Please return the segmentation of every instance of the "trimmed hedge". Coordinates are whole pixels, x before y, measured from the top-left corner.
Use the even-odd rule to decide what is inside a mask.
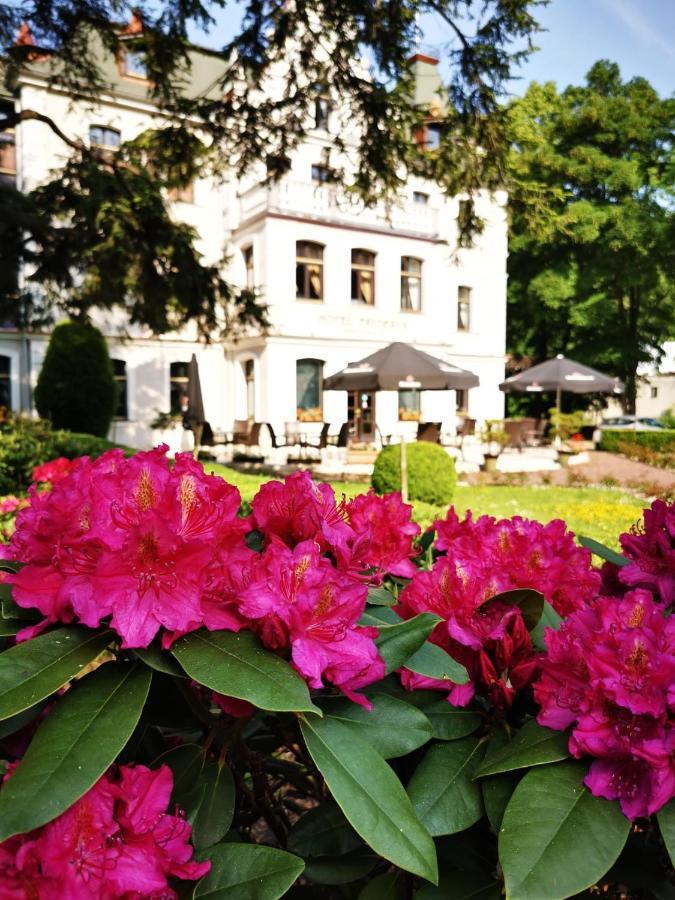
[[[418,500],[436,505],[444,505],[452,502],[457,479],[454,461],[439,445],[427,442],[418,442],[407,445],[407,452],[409,496],[410,501]],[[400,444],[387,446],[380,452],[375,462],[371,480],[374,490],[379,494],[400,490]]]
[[[675,452],[675,430],[647,431],[634,431],[630,429],[603,429],[601,433],[600,449],[609,452],[621,452],[618,445],[634,445],[656,451],[665,452]]]

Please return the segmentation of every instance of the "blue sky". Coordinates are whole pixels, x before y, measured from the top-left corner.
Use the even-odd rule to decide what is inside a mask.
[[[675,0],[552,0],[549,6],[538,9],[535,14],[546,31],[538,35],[535,42],[540,48],[518,72],[520,79],[511,82],[511,90],[520,95],[531,80],[554,80],[560,87],[582,82],[585,74],[596,60],[606,58],[618,63],[625,78],[640,75],[646,77],[663,97],[675,93]],[[230,3],[218,16],[217,24],[209,34],[192,34],[198,44],[220,48],[235,32],[241,19],[236,3]],[[435,47],[441,57],[451,38],[450,30],[437,20],[427,17],[422,22],[425,43]]]

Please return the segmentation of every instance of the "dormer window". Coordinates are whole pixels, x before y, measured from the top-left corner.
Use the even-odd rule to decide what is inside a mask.
[[[331,107],[329,98],[323,94],[319,94],[314,101],[314,128],[328,131],[330,119]]]
[[[425,126],[424,143],[424,148],[427,150],[435,150],[439,149],[441,141],[441,127],[440,123],[434,122],[430,122]]]
[[[413,203],[417,205],[427,205],[429,200],[429,194],[424,192],[418,191],[413,191]]]
[[[118,66],[120,75],[124,78],[132,79],[142,81],[147,81],[148,77],[145,53],[131,47],[125,47],[120,52],[118,59]]]

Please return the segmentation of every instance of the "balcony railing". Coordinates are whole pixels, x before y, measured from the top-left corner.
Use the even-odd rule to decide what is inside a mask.
[[[425,204],[410,202],[400,205],[387,206],[381,202],[372,207],[366,207],[363,202],[339,186],[285,179],[272,185],[256,185],[240,195],[240,224],[265,213],[275,213],[313,219],[319,221],[395,232],[405,234],[434,238],[438,236],[438,216],[436,210]]]

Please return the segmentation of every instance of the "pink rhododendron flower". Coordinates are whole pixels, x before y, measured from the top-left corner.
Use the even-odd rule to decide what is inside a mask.
[[[209,871],[211,864],[192,861],[193,850],[189,842],[191,829],[182,815],[166,813],[174,781],[167,765],[153,771],[143,766],[120,766],[117,771],[111,770],[71,807],[48,824],[30,833],[11,838],[0,845],[0,896],[9,898],[59,900],[101,900],[178,897],[167,879],[197,880]]]
[[[518,517],[501,520],[488,516],[481,516],[474,521],[469,511],[462,521],[451,507],[445,520],[435,521],[434,526],[437,531],[435,546],[473,577],[492,582],[496,588],[495,593],[518,588],[530,588],[539,591],[560,615],[564,616],[582,607],[597,594],[601,580],[600,575],[592,568],[590,551],[575,544],[573,535],[562,520],[554,520],[545,525]]]
[[[48,482],[53,484],[69,474],[74,462],[64,457],[60,457],[55,459],[34,467],[31,474],[31,478],[33,482]]]
[[[14,495],[6,495],[0,498],[0,515],[5,515],[14,513],[28,504],[28,500],[24,498],[19,498]]]
[[[577,757],[588,755],[595,757],[585,782],[594,794],[619,801],[626,816],[632,819],[649,815],[661,808],[675,793],[675,619],[664,616],[663,607],[655,602],[650,592],[639,589],[628,593],[621,599],[601,597],[563,622],[559,631],[545,630],[548,656],[541,661],[541,676],[534,687],[535,697],[541,708],[538,718],[539,723],[560,731],[572,726],[569,749]]]
[[[357,578],[336,568],[329,559],[321,556],[319,544],[311,540],[300,542],[292,549],[286,546],[281,539],[273,535],[267,548],[253,567],[249,582],[240,598],[239,611],[252,621],[264,644],[273,649],[290,647],[292,663],[313,688],[322,688],[324,679],[336,685],[352,700],[366,705],[366,701],[355,690],[382,678],[385,670],[373,640],[377,635],[377,629],[356,626],[365,608],[367,589]]]
[[[372,490],[365,494],[358,495],[346,504],[345,509],[350,527],[355,534],[352,550],[354,559],[363,569],[405,577],[412,577],[417,571],[411,560],[413,553],[413,541],[420,532],[420,526],[411,521],[413,506],[402,502],[400,494],[393,493],[378,497]]]
[[[644,510],[644,528],[634,527],[630,532],[622,534],[619,539],[624,555],[631,560],[631,564],[620,568],[617,574],[620,581],[630,587],[641,587],[650,589],[668,606],[675,604],[675,503],[668,504],[661,500],[655,500],[649,509]]]
[[[400,594],[396,610],[405,620],[423,612],[431,612],[443,618],[431,634],[430,639],[466,667],[470,677],[469,685],[457,685],[449,681],[436,681],[405,672],[401,675],[404,686],[409,689],[428,688],[448,691],[448,699],[454,706],[466,705],[476,692],[488,697],[500,709],[510,705],[517,689],[526,686],[534,675],[536,665],[530,637],[518,608],[503,601],[487,602],[501,590],[498,574],[492,581],[482,571],[475,575],[448,557],[439,557],[430,571],[419,571]]]

